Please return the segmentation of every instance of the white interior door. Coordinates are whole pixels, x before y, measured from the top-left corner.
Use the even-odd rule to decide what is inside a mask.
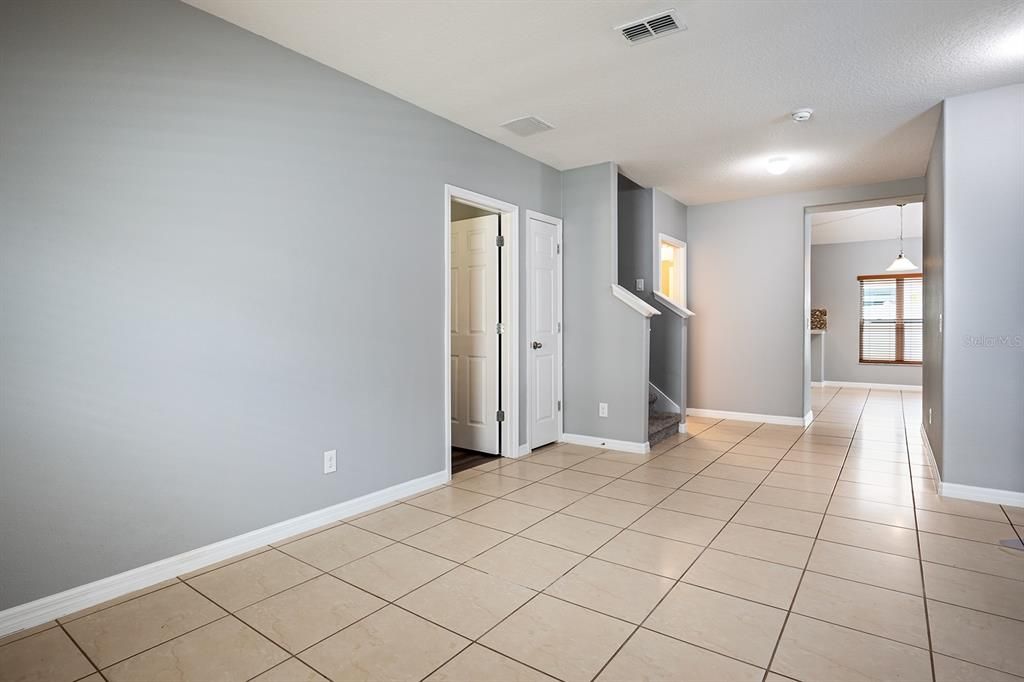
[[[499,454],[499,433],[497,420],[499,361],[497,326],[498,318],[498,216],[493,215],[451,222],[451,303],[451,437],[453,446],[493,454]]]
[[[561,289],[560,226],[531,216],[528,220],[527,241],[529,268],[529,334],[530,371],[528,386],[531,392],[530,409],[530,448],[536,448],[560,439],[561,382],[561,349],[560,345],[561,321]]]

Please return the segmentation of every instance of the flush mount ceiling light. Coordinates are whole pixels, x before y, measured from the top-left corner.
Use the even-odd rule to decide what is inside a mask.
[[[792,112],[791,117],[794,122],[805,122],[811,119],[813,113],[813,109],[804,107],[805,108],[799,108]]]
[[[783,156],[769,158],[766,167],[767,172],[774,175],[780,175],[785,173],[790,169],[791,163],[790,158]]]
[[[1001,58],[1016,60],[1024,57],[1024,28],[1005,37],[996,44],[993,49],[994,55]]]
[[[898,204],[900,211],[900,251],[898,256],[886,270],[888,272],[904,272],[918,270],[917,266],[904,256],[903,241],[903,209],[906,204]]]

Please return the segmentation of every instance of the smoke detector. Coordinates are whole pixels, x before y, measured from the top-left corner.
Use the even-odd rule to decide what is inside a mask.
[[[521,137],[526,137],[553,129],[553,125],[535,116],[526,116],[502,123],[500,126]]]
[[[660,13],[626,23],[614,28],[619,33],[631,44],[648,41],[675,32],[686,30],[687,26],[676,19],[673,8]]]
[[[792,112],[791,117],[794,122],[805,122],[811,119],[813,113],[813,109],[809,108],[801,108]]]

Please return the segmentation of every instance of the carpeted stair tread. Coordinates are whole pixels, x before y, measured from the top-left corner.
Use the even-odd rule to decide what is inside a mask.
[[[649,411],[648,428],[648,441],[651,446],[678,432],[678,425],[681,421],[681,416],[677,413]]]

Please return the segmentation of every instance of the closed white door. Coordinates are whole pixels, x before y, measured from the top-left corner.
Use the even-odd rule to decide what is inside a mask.
[[[498,318],[498,216],[494,215],[451,222],[451,298],[450,302],[451,336],[451,433],[453,446],[493,454],[499,454],[499,431],[497,422],[499,361],[497,326]]]
[[[529,332],[528,347],[530,372],[528,387],[531,392],[530,409],[530,445],[533,449],[560,439],[561,382],[561,351],[559,341],[561,330],[561,265],[560,248],[561,226],[530,216],[527,227],[527,242],[529,266]]]

